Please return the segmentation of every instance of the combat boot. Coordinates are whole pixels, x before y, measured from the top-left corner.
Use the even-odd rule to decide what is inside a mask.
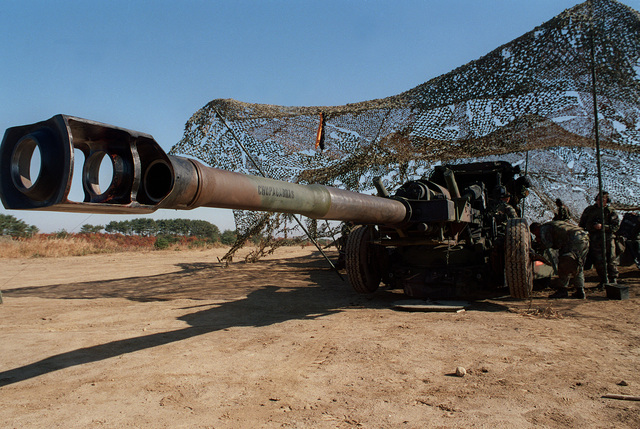
[[[585,299],[586,297],[584,288],[577,288],[575,293],[571,296],[578,299]]]

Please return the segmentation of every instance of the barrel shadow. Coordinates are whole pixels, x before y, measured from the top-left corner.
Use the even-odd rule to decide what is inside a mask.
[[[223,329],[235,327],[261,327],[296,319],[305,320],[320,318],[340,311],[350,306],[354,295],[347,282],[341,281],[317,256],[258,262],[254,264],[235,264],[231,268],[223,269],[216,264],[181,264],[179,272],[166,275],[143,276],[116,280],[76,283],[13,289],[4,294],[6,298],[28,296],[55,299],[69,299],[124,298],[136,301],[151,301],[181,299],[210,300],[223,300],[221,304],[211,303],[194,306],[190,308],[209,307],[178,318],[190,325],[185,328],[124,339],[62,353],[16,368],[0,372],[0,387],[5,386],[59,370],[102,360],[187,339]]]

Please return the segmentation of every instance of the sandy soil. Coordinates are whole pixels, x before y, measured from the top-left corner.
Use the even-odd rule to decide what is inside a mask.
[[[607,300],[603,292],[589,291],[587,300],[548,300],[549,291],[541,291],[528,303],[502,298],[474,302],[463,312],[410,312],[394,310],[392,303],[404,297],[393,291],[381,290],[371,296],[356,295],[311,249],[282,248],[271,258],[255,264],[235,263],[225,270],[216,262],[223,250],[134,253],[49,259],[0,259],[0,287],[5,299],[0,311],[0,427],[166,428],[244,428],[263,427],[336,428],[583,427],[640,428],[640,402],[602,398],[606,394],[640,395],[640,274],[634,269],[625,271],[632,299],[621,301]],[[453,374],[458,366],[466,367],[467,375],[459,378]]]

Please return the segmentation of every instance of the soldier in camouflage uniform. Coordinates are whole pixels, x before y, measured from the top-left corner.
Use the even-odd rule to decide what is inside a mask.
[[[585,299],[584,284],[584,265],[589,249],[589,234],[581,228],[565,221],[551,221],[544,224],[534,223],[530,226],[531,233],[537,237],[534,245],[538,250],[549,249],[557,249],[559,253],[558,267],[559,285],[558,290],[550,297],[559,298],[568,297],[568,289],[571,279],[576,291],[573,297]]]
[[[521,205],[523,204],[523,200],[529,195],[529,188],[531,187],[531,183],[528,176],[520,176],[514,181],[513,186],[513,191],[510,196],[510,200],[509,201],[512,207],[514,207],[516,214],[517,215],[513,217],[521,217]]]
[[[556,221],[556,220],[563,221],[568,221],[570,218],[570,213],[567,207],[563,204],[562,200],[558,198],[557,200],[556,198],[557,213],[554,215],[553,220]]]
[[[633,263],[640,269],[640,214],[632,212],[626,212],[623,217],[617,234],[619,239],[623,239],[628,250],[629,248],[629,253],[633,259]]]
[[[616,247],[614,235],[618,229],[620,222],[617,212],[609,206],[609,198],[607,192],[603,192],[602,197],[598,194],[593,205],[587,207],[584,211],[579,222],[579,226],[589,232],[590,241],[589,256],[597,271],[601,282],[598,288],[600,289],[604,286],[606,272],[609,283],[616,283],[618,275],[618,255],[616,255]],[[605,234],[606,254],[603,248],[602,239],[602,234]],[[602,220],[602,208],[604,205],[604,217],[605,221]]]
[[[494,191],[494,195],[497,202],[492,209],[492,213],[495,219],[497,225],[506,225],[508,219],[519,217],[514,207],[510,203],[511,196],[504,186],[498,186]]]

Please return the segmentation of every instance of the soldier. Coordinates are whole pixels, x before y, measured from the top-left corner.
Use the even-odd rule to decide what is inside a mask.
[[[532,223],[530,230],[536,237],[536,246],[540,249],[558,249],[559,257],[557,270],[559,278],[559,286],[557,291],[549,297],[562,298],[568,297],[568,288],[571,278],[576,291],[573,297],[580,299],[585,299],[584,284],[584,265],[589,248],[589,242],[588,233],[581,228],[565,221],[551,221],[544,224]]]
[[[513,206],[509,204],[511,196],[507,190],[504,186],[497,186],[494,190],[494,195],[497,201],[495,205],[492,210],[497,224],[499,225],[506,224],[507,219],[514,218],[518,217],[517,213]]]
[[[513,186],[513,191],[510,199],[510,203],[515,209],[516,213],[516,217],[521,217],[521,205],[523,201],[529,194],[529,188],[531,187],[531,183],[528,176],[520,176],[514,181]]]
[[[589,234],[590,241],[589,252],[589,256],[596,269],[600,279],[599,289],[604,288],[605,274],[610,283],[616,283],[618,275],[618,255],[616,255],[615,234],[619,227],[620,222],[617,212],[609,206],[609,201],[608,192],[602,192],[602,195],[598,194],[595,199],[595,204],[587,207],[584,211],[580,219],[579,226],[585,229]],[[603,233],[605,236],[605,243],[606,253],[603,248]],[[602,220],[602,208],[604,208],[604,217],[605,221]]]
[[[624,241],[626,247],[629,251],[629,253],[633,259],[633,263],[640,269],[640,216],[638,213],[626,212],[623,217],[617,234],[618,238]]]
[[[567,207],[563,204],[562,200],[558,198],[557,200],[556,198],[557,213],[554,215],[553,220],[556,221],[556,220],[563,221],[568,221],[570,218],[570,212]]]

